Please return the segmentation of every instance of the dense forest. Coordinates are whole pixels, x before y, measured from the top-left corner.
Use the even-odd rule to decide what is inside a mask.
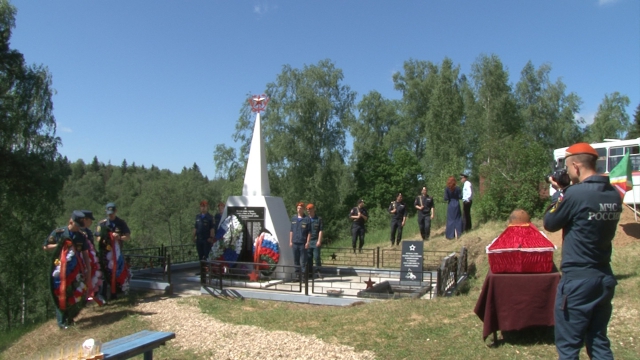
[[[467,75],[449,57],[438,63],[411,59],[392,78],[400,99],[386,99],[375,89],[359,97],[349,86],[340,69],[329,59],[299,69],[284,65],[281,73],[265,86],[270,102],[262,121],[272,195],[283,197],[291,214],[297,201],[315,202],[324,221],[328,241],[348,234],[347,213],[360,197],[366,199],[371,216],[370,227],[387,226],[386,207],[397,192],[406,193],[408,203],[424,184],[439,204],[447,176],[469,171],[474,186],[483,190],[475,196],[474,216],[479,222],[503,218],[516,207],[540,215],[546,200],[540,196],[542,176],[550,171],[551,150],[579,141],[599,141],[605,138],[640,137],[640,106],[636,107],[633,122],[626,111],[631,100],[621,93],[605,94],[592,125],[578,117],[581,101],[576,93],[568,93],[562,80],[550,78],[551,66],[525,63],[515,84],[510,81],[506,67],[497,55],[480,54]],[[238,147],[216,146],[212,153],[217,172],[215,179],[204,177],[195,163],[178,173],[135,165],[134,156],[118,165],[100,162],[96,157],[89,165],[80,160],[73,162],[59,155],[52,99],[53,85],[47,67],[26,64],[20,51],[10,48],[11,31],[15,25],[16,9],[6,0],[0,0],[0,220],[0,329],[4,331],[45,320],[54,313],[47,286],[47,256],[41,248],[44,239],[55,227],[64,225],[73,209],[92,210],[98,219],[103,218],[106,202],[116,202],[119,216],[127,220],[133,234],[128,248],[188,243],[200,199],[214,203],[241,192],[254,117],[243,98],[238,101],[240,112],[233,137]]]

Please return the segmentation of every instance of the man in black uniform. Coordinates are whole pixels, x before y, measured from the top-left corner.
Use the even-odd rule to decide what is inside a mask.
[[[563,275],[557,289],[555,305],[555,342],[560,359],[578,359],[580,350],[584,344],[591,359],[613,359],[607,332],[607,327],[612,311],[612,303],[616,282],[610,264],[613,241],[622,208],[621,196],[610,183],[608,177],[599,175],[595,172],[598,153],[587,143],[577,143],[566,149],[565,165],[573,185],[566,187],[557,200],[546,213],[543,220],[545,229],[549,231],[563,230],[563,239],[561,268]],[[551,177],[552,185],[559,186]]]
[[[395,201],[392,201],[390,205],[388,210],[391,215],[391,246],[395,245],[394,244],[394,237],[396,245],[400,245],[402,238],[402,231],[406,221],[407,215],[406,211],[406,207],[403,201],[403,197],[401,193],[398,193]],[[397,231],[397,237],[395,236]]]
[[[419,196],[414,200],[414,205],[417,210],[417,218],[422,240],[428,240],[430,236],[431,221],[434,217],[434,207],[433,198],[428,195],[428,191],[426,187],[423,187]]]
[[[207,260],[212,245],[214,241],[215,231],[214,223],[215,223],[213,216],[209,213],[208,202],[204,200],[200,202],[200,213],[196,215],[194,227],[192,235],[193,235],[193,240],[196,244],[197,251],[199,260]],[[199,275],[200,273],[195,274]]]
[[[365,203],[363,199],[360,199],[356,207],[352,208],[349,217],[352,222],[352,226],[351,230],[352,236],[352,244],[353,252],[356,253],[356,247],[357,241],[359,238],[359,250],[361,253],[364,244],[365,232],[365,224],[368,219],[368,213],[366,208],[364,207]]]

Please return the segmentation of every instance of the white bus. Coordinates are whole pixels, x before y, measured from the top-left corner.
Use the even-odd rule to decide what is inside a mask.
[[[640,200],[640,193],[636,197],[635,193],[640,191],[640,155],[640,138],[627,140],[606,139],[601,143],[594,143],[590,145],[598,152],[599,156],[596,165],[596,171],[601,174],[608,174],[621,160],[626,153],[630,153],[630,159],[632,166],[632,170],[634,190],[627,192],[624,199],[624,203],[630,204],[639,203],[636,199]],[[556,165],[556,169],[564,168],[564,162],[565,152],[568,147],[555,149],[553,154]],[[555,189],[550,188],[550,195],[555,194]]]

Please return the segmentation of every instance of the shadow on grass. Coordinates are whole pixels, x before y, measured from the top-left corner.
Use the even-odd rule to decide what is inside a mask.
[[[622,227],[624,232],[629,236],[638,239],[640,239],[640,223],[628,223],[626,224],[622,224],[621,227]]]
[[[532,345],[538,345],[540,344],[551,345],[555,344],[554,331],[554,326],[537,326],[535,327],[531,327],[516,331],[501,331],[502,339],[498,339],[497,342],[491,344],[491,347],[499,347],[506,344],[527,346]]]
[[[629,278],[635,277],[638,275],[634,274],[616,274],[614,276],[616,280],[623,280]]]
[[[80,319],[76,321],[76,326],[80,327],[84,330],[85,329],[92,329],[98,327],[110,325],[114,323],[118,322],[130,316],[137,315],[152,315],[155,313],[138,311],[128,310],[119,310],[121,311],[107,312],[99,315],[95,315]]]

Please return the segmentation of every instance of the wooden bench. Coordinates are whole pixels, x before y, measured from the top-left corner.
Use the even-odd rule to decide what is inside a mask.
[[[161,332],[144,330],[134,334],[102,344],[102,351],[104,355],[104,359],[116,360],[117,359],[128,359],[140,354],[144,354],[144,360],[153,360],[153,350],[164,344],[167,341],[175,338],[175,333],[171,332]]]

